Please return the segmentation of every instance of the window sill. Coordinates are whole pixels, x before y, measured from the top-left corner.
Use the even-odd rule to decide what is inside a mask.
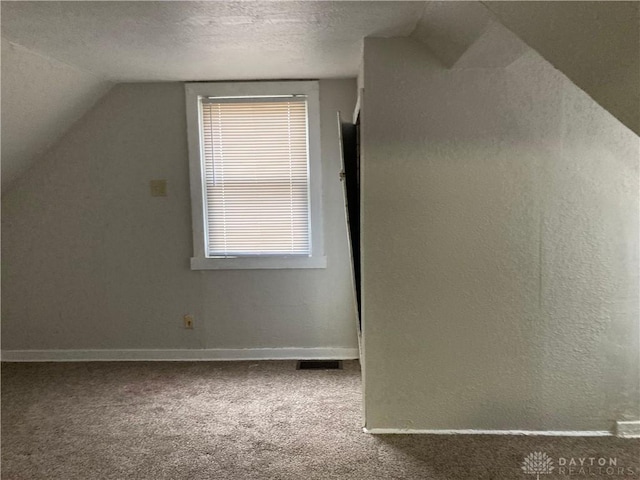
[[[327,256],[317,256],[315,257],[266,257],[252,258],[248,257],[230,258],[217,258],[195,257],[191,257],[191,270],[226,270],[249,269],[325,269],[327,265]]]

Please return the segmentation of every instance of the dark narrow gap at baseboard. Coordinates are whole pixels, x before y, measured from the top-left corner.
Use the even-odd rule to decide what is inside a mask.
[[[343,368],[342,361],[340,360],[298,360],[296,368],[298,370],[332,370],[337,369],[339,370]]]

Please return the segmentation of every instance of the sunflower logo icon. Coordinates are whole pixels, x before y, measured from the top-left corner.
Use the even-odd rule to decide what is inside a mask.
[[[553,465],[553,461],[545,452],[532,452],[523,460],[521,468],[527,474],[536,475],[536,480],[540,480],[540,475],[551,474],[555,467]]]

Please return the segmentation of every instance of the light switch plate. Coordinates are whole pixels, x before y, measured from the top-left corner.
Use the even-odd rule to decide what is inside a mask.
[[[164,179],[157,180],[150,180],[150,190],[151,196],[158,197],[162,197],[167,196],[167,181]]]

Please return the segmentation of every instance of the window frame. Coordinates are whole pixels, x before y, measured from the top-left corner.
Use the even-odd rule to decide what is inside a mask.
[[[257,269],[285,269],[326,268],[326,257],[324,251],[324,234],[322,212],[322,176],[320,126],[319,81],[262,81],[260,82],[193,82],[185,83],[185,89],[192,217],[193,253],[190,264],[192,270]],[[307,256],[293,255],[258,255],[219,258],[207,256],[205,241],[205,228],[206,222],[204,168],[202,153],[200,97],[249,97],[270,95],[303,95],[307,96],[308,122],[309,190],[309,205],[311,254]]]

